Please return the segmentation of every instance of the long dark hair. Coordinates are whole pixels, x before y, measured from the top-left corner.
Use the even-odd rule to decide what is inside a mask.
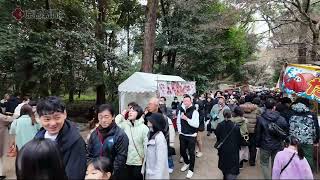
[[[49,140],[45,139],[33,139],[22,147],[18,154],[15,164],[16,168],[16,175],[18,180],[40,180],[44,179],[49,180],[57,180],[55,179],[67,180],[67,178],[64,167],[59,150],[56,145],[54,141]]]
[[[285,141],[286,145],[288,146],[290,145],[295,146],[297,147],[298,155],[301,160],[305,157],[305,154],[302,148],[299,140],[294,136],[288,136]]]
[[[32,106],[28,105],[30,104],[26,104],[22,106],[20,112],[20,117],[24,115],[28,115],[30,117],[32,121],[32,125],[35,125],[33,124],[37,123],[35,117],[35,115],[32,110]]]

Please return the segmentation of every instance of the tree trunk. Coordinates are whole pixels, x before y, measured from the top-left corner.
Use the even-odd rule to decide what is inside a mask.
[[[300,25],[299,30],[300,30],[299,34],[299,38],[298,55],[298,63],[301,64],[306,64],[307,62],[307,33],[309,29],[308,26],[302,23],[300,23]],[[301,6],[304,12],[308,13],[309,7],[309,5],[308,0],[302,0]],[[301,14],[300,15],[301,20],[305,21],[306,22],[307,20],[305,16]]]
[[[103,24],[105,20],[106,12],[105,3],[107,2],[104,0],[98,0],[98,6],[97,4],[98,10],[98,16],[96,22],[96,38],[102,42],[104,42],[104,28]],[[99,85],[96,86],[96,104],[99,105],[103,104],[106,102],[105,93],[105,87],[104,80],[101,81]],[[97,67],[97,71],[101,73],[100,74],[102,77],[104,73],[104,58],[101,52],[96,55]]]
[[[130,18],[130,13],[128,10],[127,15],[128,20],[127,23],[127,53],[128,59],[129,61],[130,51],[130,42],[131,44],[130,39],[130,25],[129,18],[130,20],[129,16]]]
[[[54,75],[52,78],[51,76],[51,80],[50,87],[51,95],[55,96],[59,96],[61,92],[61,84],[63,83],[62,80],[62,76],[61,74],[58,74]]]
[[[159,51],[157,57],[157,64],[160,65],[162,64],[163,54],[163,49],[159,49]]]
[[[306,64],[307,60],[307,46],[306,42],[307,36],[308,28],[305,24],[301,23],[300,24],[300,30],[299,37],[298,54],[298,64]]]
[[[141,71],[151,73],[153,68],[154,53],[155,43],[155,37],[157,14],[158,0],[148,0],[147,7],[147,19],[145,24],[144,41],[143,55],[143,59],[141,67]]]
[[[312,48],[311,55],[311,59],[313,62],[318,61],[320,61],[320,57],[319,57],[318,53],[320,49],[319,34],[320,33],[318,30],[318,33],[313,33],[313,39]]]

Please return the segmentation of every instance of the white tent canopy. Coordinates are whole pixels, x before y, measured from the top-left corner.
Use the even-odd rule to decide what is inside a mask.
[[[185,82],[185,80],[178,76],[165,75],[146,73],[138,72],[136,72],[118,86],[119,96],[119,107],[120,112],[125,109],[128,103],[133,101],[137,103],[143,108],[147,106],[148,100],[152,97],[156,97],[157,87],[158,86],[157,81],[166,81],[181,82]]]

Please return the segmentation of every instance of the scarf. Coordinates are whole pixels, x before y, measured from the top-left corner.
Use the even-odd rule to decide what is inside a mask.
[[[106,139],[109,134],[110,131],[115,127],[116,123],[113,121],[107,128],[103,128],[100,124],[97,129],[98,129],[99,133],[102,135],[103,139]]]

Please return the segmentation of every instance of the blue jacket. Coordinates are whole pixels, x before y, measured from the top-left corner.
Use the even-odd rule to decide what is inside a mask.
[[[106,138],[104,140],[101,133],[97,129],[93,131],[88,142],[88,156],[89,160],[103,156],[109,158],[113,164],[114,176],[119,176],[122,172],[123,174],[123,168],[126,164],[127,156],[128,152],[129,140],[126,134],[121,128],[116,125],[114,125],[114,126],[107,134]]]
[[[70,121],[66,120],[63,127],[60,131],[56,139],[56,143],[57,143],[59,148],[62,155],[63,160],[65,168],[65,171],[67,175],[68,179],[83,179],[85,178],[86,168],[86,147],[85,143],[78,130],[75,124],[71,123]],[[39,132],[36,134],[35,138],[44,138],[44,137],[46,130],[42,127]]]

